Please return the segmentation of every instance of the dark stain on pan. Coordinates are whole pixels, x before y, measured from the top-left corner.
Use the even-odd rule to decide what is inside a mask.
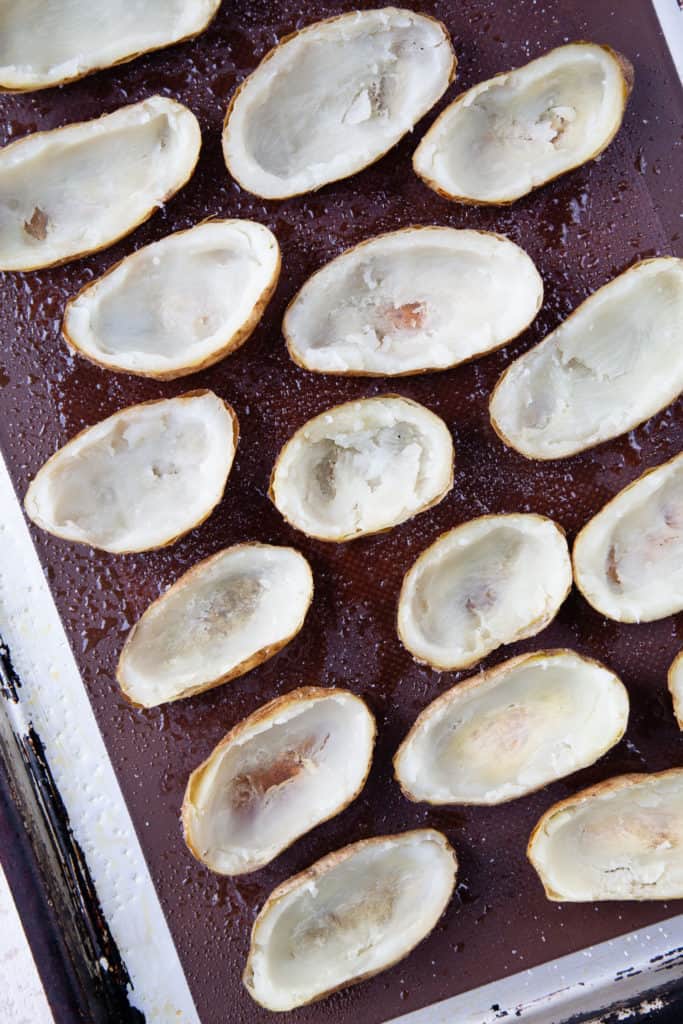
[[[72,834],[69,818],[54,779],[42,740],[21,707],[21,682],[13,667],[9,653],[0,637],[0,766],[0,824],[3,835],[17,813],[31,848],[24,846],[12,859],[3,842],[2,856],[28,936],[33,939],[37,927],[50,944],[49,951],[33,950],[56,1021],[84,1020],[91,1024],[144,1024],[144,1016],[129,1003],[130,978],[104,915],[83,852]],[[34,903],[43,897],[46,905]]]
[[[666,669],[683,642],[683,616],[637,627],[607,622],[573,592],[554,623],[537,637],[490,656],[485,667],[521,651],[564,644],[608,662],[625,680],[633,701],[627,738],[595,766],[505,807],[433,810],[404,801],[391,777],[391,757],[418,710],[462,675],[436,673],[413,662],[395,638],[394,617],[399,583],[415,556],[443,530],[483,512],[530,509],[556,518],[572,537],[603,502],[645,469],[678,453],[683,439],[683,404],[679,401],[628,436],[563,461],[535,465],[502,446],[488,423],[487,396],[506,364],[557,325],[585,296],[636,260],[657,253],[680,253],[681,92],[652,8],[643,0],[521,1],[513,5],[486,0],[427,0],[419,6],[446,22],[459,58],[459,78],[437,109],[463,88],[574,38],[591,38],[622,50],[636,66],[636,84],[621,133],[601,158],[504,209],[459,206],[434,195],[410,171],[410,155],[432,115],[377,165],[317,193],[279,203],[262,201],[241,190],[228,176],[221,157],[220,128],[230,92],[279,37],[312,20],[352,8],[352,2],[234,0],[200,39],[44,94],[0,98],[2,141],[99,114],[158,91],[186,102],[201,120],[204,142],[197,173],[183,191],[127,239],[102,253],[54,270],[3,276],[0,298],[0,439],[19,495],[43,461],[75,432],[130,403],[207,385],[231,402],[239,414],[243,436],[224,500],[209,520],[167,551],[115,558],[33,533],[204,1023],[248,1023],[271,1019],[247,997],[240,980],[254,915],[274,885],[334,848],[362,837],[434,823],[457,848],[467,899],[454,900],[434,932],[407,960],[367,983],[283,1018],[298,1024],[372,1024],[676,913],[681,904],[548,904],[525,857],[526,840],[537,818],[553,802],[614,773],[683,765],[683,748],[665,686]],[[543,309],[530,329],[507,348],[462,368],[400,381],[315,377],[289,362],[279,328],[285,305],[310,273],[341,250],[375,233],[418,223],[476,227],[503,232],[527,249],[539,266],[547,289]],[[362,797],[259,873],[234,880],[214,876],[191,858],[183,845],[178,818],[186,777],[234,723],[262,703],[301,684],[347,686],[367,699],[377,716],[380,733],[374,767]],[[111,374],[69,354],[58,334],[64,303],[81,286],[135,248],[212,215],[253,217],[275,230],[284,254],[279,288],[259,328],[242,349],[209,371],[167,385]],[[135,711],[120,697],[113,675],[126,632],[148,603],[193,563],[228,544],[252,538],[297,546],[312,562],[317,590],[306,626],[290,646],[246,677],[202,696],[152,711]],[[267,499],[268,478],[279,447],[305,419],[337,401],[393,391],[421,401],[446,419],[457,445],[454,490],[438,507],[387,534],[338,546],[310,541],[286,525]]]

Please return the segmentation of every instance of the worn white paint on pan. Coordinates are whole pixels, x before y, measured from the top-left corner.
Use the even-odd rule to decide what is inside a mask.
[[[132,981],[131,1002],[144,1013],[148,1024],[200,1024],[184,974],[115,775],[11,484],[5,464],[0,457],[0,629],[22,682],[22,705],[44,743],[50,766],[69,814],[74,835],[83,850],[107,920]]]

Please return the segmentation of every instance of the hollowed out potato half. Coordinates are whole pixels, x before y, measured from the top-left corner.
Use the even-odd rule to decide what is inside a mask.
[[[552,901],[652,900],[683,898],[683,769],[677,768],[653,774],[630,774],[609,779],[552,806],[540,819],[529,840],[527,855],[543,883],[547,897]]]
[[[617,676],[600,664],[566,649],[521,655],[461,683],[441,695],[421,713],[394,757],[395,774],[405,795],[412,800],[438,804],[497,804],[520,797],[595,762],[624,735],[629,711],[628,693]]]
[[[313,275],[290,304],[282,326],[292,358],[306,369],[327,373],[398,376],[451,367],[502,345],[523,331],[535,317],[542,303],[543,283],[533,263],[524,251],[507,239],[491,233],[442,227],[412,227],[368,240],[342,254]]]
[[[607,617],[624,622],[653,621],[683,610],[683,454],[657,467],[648,471],[624,489],[587,523],[576,538],[573,553],[574,573],[577,585],[589,603]]]
[[[446,29],[439,21],[407,10],[389,8],[352,12],[310,25],[283,40],[238,88],[228,108],[223,135],[223,151],[228,170],[245,189],[265,198],[278,199],[310,191],[359,171],[386,153],[438,100],[454,77],[456,62]]]
[[[531,459],[554,459],[572,455],[629,431],[671,403],[683,389],[683,259],[662,257],[640,262],[590,296],[567,320],[537,345],[514,361],[500,378],[489,403],[492,425],[504,442]]]
[[[285,881],[271,893],[254,923],[244,981],[251,996],[266,1009],[283,1012],[321,998],[337,990],[369,978],[404,958],[434,928],[449,902],[455,884],[457,864],[455,854],[444,836],[431,828],[357,842],[320,859],[307,870]]]
[[[150,707],[199,693],[243,674],[272,656],[289,642],[301,629],[313,595],[313,579],[307,560],[297,550],[253,542],[229,547],[197,564],[148,607],[127,638],[119,660],[117,678],[126,696],[135,704]]]
[[[199,124],[190,110],[167,97],[154,96],[139,103],[119,109],[100,118],[30,135],[0,149],[0,270],[31,270],[65,262],[111,245],[137,227],[189,180],[197,161],[201,143]]]
[[[668,674],[668,687],[672,697],[675,716],[679,726],[683,731],[683,649],[675,658],[670,667]]]
[[[83,356],[108,368],[161,379],[171,379],[194,372],[218,361],[245,342],[258,323],[278,281],[281,254],[275,237],[267,228],[250,220],[212,221],[172,235],[133,253],[86,287],[67,303],[62,330],[67,342]]]
[[[237,725],[219,744],[205,762],[191,774],[182,808],[185,839],[194,856],[219,874],[236,875],[254,871],[270,862],[297,838],[341,811],[359,795],[369,773],[375,736],[375,721],[364,702],[346,690],[301,688],[267,704]]]
[[[633,69],[628,61],[610,48],[582,41],[558,48],[524,66],[481,83],[460,95],[437,119],[420,143],[413,158],[414,171],[433,189],[451,199],[469,203],[508,204],[536,188],[599,155],[619,130],[633,81]]]
[[[445,533],[423,552],[405,576],[399,599],[397,624],[400,639],[415,658],[439,670],[457,670],[469,667],[500,646],[537,634],[553,619],[570,590],[572,580],[571,565],[564,533],[553,521],[540,515],[521,513],[484,516],[467,522]]]
[[[68,82],[100,69],[128,61],[143,53],[167,46],[195,35],[205,28],[218,9],[221,0],[13,0],[0,6],[0,89],[12,91],[30,91]]]
[[[115,553],[142,551],[168,545],[206,519],[222,496],[235,453],[238,436],[238,421],[232,409],[211,391],[196,391],[171,399],[153,401],[129,407],[78,434],[43,465],[29,487],[25,499],[25,512],[35,524],[57,536]]]
[[[454,454],[452,438],[444,422],[426,408],[410,400],[396,396],[382,396],[347,403],[330,409],[310,420],[296,432],[280,453],[272,473],[270,495],[278,510],[291,524],[309,535],[323,540],[340,541],[389,529],[439,502],[452,487]]]

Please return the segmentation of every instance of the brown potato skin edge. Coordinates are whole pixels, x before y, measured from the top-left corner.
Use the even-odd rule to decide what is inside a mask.
[[[164,43],[140,50],[109,63],[98,64],[72,76],[47,83],[19,87],[15,86],[10,86],[0,83],[0,94],[22,94],[37,92],[71,83],[106,69],[115,68],[133,61],[144,55],[166,49],[193,40],[205,31],[217,15],[221,2],[217,2],[213,11],[197,29],[183,36]]]
[[[574,581],[578,590],[589,605],[606,618],[615,621],[628,623],[633,622],[640,622],[657,621],[677,613],[676,610],[653,619],[643,618],[635,619],[631,618],[615,619],[596,605],[587,594],[583,588],[581,580],[581,575],[577,568],[576,549],[584,533],[591,525],[598,518],[624,494],[633,488],[647,477],[663,468],[683,459],[683,452],[671,457],[658,465],[648,468],[629,484],[625,486],[609,499],[581,528],[575,538],[572,550],[572,565]],[[681,717],[676,714],[679,725],[683,730],[683,708],[681,708]],[[674,667],[675,661],[669,671]]]
[[[376,378],[380,377],[399,378],[410,377],[426,373],[443,372],[461,365],[465,365],[501,349],[522,335],[534,321],[543,305],[544,288],[542,279],[534,261],[529,257],[540,279],[541,289],[538,302],[534,314],[522,328],[513,335],[491,347],[470,356],[444,366],[426,366],[396,373],[389,373],[377,371],[355,370],[332,371],[313,368],[307,365],[294,350],[291,336],[286,329],[288,316],[290,309],[298,299],[304,288],[325,269],[339,260],[377,240],[388,236],[417,231],[441,231],[448,228],[443,225],[411,225],[394,231],[382,232],[344,250],[334,258],[328,261],[311,274],[287,305],[282,322],[282,330],[289,356],[295,364],[306,371],[324,376],[357,377]],[[497,232],[474,229],[466,229],[480,235],[490,236],[505,242],[517,245],[508,237]],[[523,252],[528,255],[521,246],[516,246]]]
[[[310,23],[301,29],[285,35],[261,60],[236,88],[231,96],[224,119],[221,140],[221,145],[224,162],[229,173],[242,189],[265,200],[276,202],[317,191],[326,186],[353,176],[380,160],[408,134],[411,128],[393,143],[366,163],[347,174],[326,180],[313,188],[290,192],[275,196],[261,196],[247,187],[234,172],[227,160],[224,141],[228,132],[229,122],[234,106],[240,94],[256,71],[272,59],[277,51],[296,37],[324,24],[328,24],[344,19],[349,19],[358,11],[350,11]],[[408,12],[435,23],[440,27],[451,52],[451,65],[447,84],[435,101],[413,124],[413,128],[428,113],[444,94],[456,78],[458,60],[454,51],[451,36],[443,22],[436,18],[421,12],[410,10]]]
[[[0,272],[11,273],[24,273],[61,266],[108,249],[126,237],[151,218],[156,211],[183,188],[193,176],[201,153],[202,141],[201,129],[196,116],[189,108],[177,101],[173,100],[176,105],[181,107],[193,117],[199,133],[199,143],[193,164],[186,175],[181,179],[160,198],[155,200],[147,212],[138,220],[124,229],[121,233],[94,248],[88,248],[46,263],[42,262]],[[73,122],[58,128],[31,133],[11,143],[2,150],[6,151],[12,146],[20,146],[26,139],[50,135],[74,127],[79,127],[96,122],[110,115],[137,105],[146,101],[142,100],[136,103],[126,104],[109,113],[85,121]],[[165,99],[173,99],[169,97],[161,97]]]
[[[242,346],[249,338],[259,324],[278,285],[282,264],[281,251],[276,238],[277,262],[271,279],[262,291],[249,317],[243,324],[226,342],[202,359],[173,370],[163,371],[144,371],[115,366],[100,359],[82,349],[69,333],[66,327],[67,316],[72,305],[85,293],[111,274],[129,259],[150,246],[144,246],[116,262],[101,275],[93,280],[86,283],[79,291],[69,298],[65,306],[61,327],[62,336],[70,349],[91,363],[111,372],[164,381],[169,381],[193,374],[209,367],[224,359]],[[180,235],[184,235],[205,223],[232,223],[237,218],[210,218],[190,228],[171,233],[159,241]]]
[[[540,784],[521,793],[517,796],[493,802],[432,800],[416,797],[407,789],[399,775],[397,765],[400,755],[412,740],[419,727],[433,709],[449,703],[451,695],[456,691],[463,693],[477,688],[480,683],[498,675],[504,675],[511,669],[522,663],[545,659],[560,655],[571,655],[588,664],[596,666],[608,672],[621,686],[628,699],[628,692],[619,676],[599,660],[581,654],[569,648],[552,648],[539,650],[515,656],[456,684],[438,696],[419,713],[397,750],[392,760],[394,776],[405,798],[414,803],[422,803],[432,806],[498,806],[504,803],[508,803],[539,791],[554,781],[568,777],[572,772]],[[612,742],[608,750],[622,739],[626,728],[626,723],[621,733]],[[608,751],[605,750],[596,757],[594,763]],[[584,770],[581,766],[574,771]]]
[[[309,687],[303,686],[270,701],[236,724],[213,749],[206,759],[191,773],[186,787],[181,810],[184,841],[194,858],[218,875],[229,877],[235,877],[254,872],[271,863],[304,835],[338,815],[358,797],[364,788],[371,769],[377,733],[376,720],[365,700],[348,690],[339,688]],[[372,723],[372,730],[369,755],[366,770],[356,790],[339,806],[324,818],[299,833],[282,847],[269,859],[260,861],[253,866],[242,871],[227,874],[218,871],[202,857],[193,841],[190,814],[193,805],[196,786],[204,771],[217,754],[249,728],[285,708],[302,700],[331,697],[339,693],[351,697],[362,704]]]
[[[412,168],[416,176],[422,180],[431,190],[447,200],[470,206],[511,206],[520,199],[581,167],[593,161],[602,154],[611,143],[621,128],[626,108],[635,80],[634,67],[626,57],[606,44],[598,44],[585,40],[577,40],[573,43],[567,43],[549,50],[523,65],[498,73],[485,81],[489,81],[522,69],[537,60],[569,45],[597,46],[608,54],[618,66],[622,80],[622,109],[617,125],[601,146],[585,159],[555,174],[536,185],[510,199],[496,200],[475,199],[471,197],[449,193],[434,181],[417,170],[415,163],[415,157],[425,137],[451,109],[455,105],[459,103],[471,90],[466,90],[458,95],[435,120],[419,144],[413,156]],[[481,82],[470,88],[476,88]]]
[[[683,730],[683,704],[679,699],[674,689],[674,676],[683,661],[683,648],[676,656],[672,662],[667,673],[667,687],[672,698],[674,714],[680,730]]]
[[[357,841],[330,853],[316,861],[308,868],[292,876],[281,883],[270,893],[258,914],[252,927],[249,953],[242,980],[254,1002],[269,1009],[256,998],[250,988],[247,980],[251,974],[251,963],[253,955],[254,941],[257,936],[259,922],[265,911],[291,891],[309,880],[315,880],[329,868],[349,858],[359,849],[397,839],[427,834],[438,837],[439,845],[452,856],[454,864],[454,878],[448,899],[441,913],[445,911],[447,905],[451,898],[457,881],[458,863],[455,851],[443,833],[431,827],[425,827],[394,834],[378,836]],[[376,969],[347,980],[298,1004],[297,1007],[313,1004],[326,998],[334,993],[365,981],[387,970],[407,957],[422,942],[432,933],[433,927],[410,948],[391,961]],[[291,1011],[271,1011],[269,1012],[291,1012]]]
[[[489,419],[494,432],[504,444],[531,462],[550,462],[570,458],[579,453],[593,449],[635,429],[658,414],[676,399],[671,400],[647,416],[635,423],[630,422],[621,433],[572,450],[561,455],[530,455],[515,446],[493,418],[491,406],[498,389],[512,368],[529,353],[545,342],[549,338],[562,326],[570,321],[578,311],[596,295],[616,281],[641,267],[654,262],[666,261],[683,263],[683,259],[672,256],[658,256],[637,261],[625,270],[608,281],[589,295],[555,328],[542,339],[511,362],[498,379],[489,398]]]
[[[454,484],[454,467],[456,456],[455,446],[451,432],[443,419],[427,407],[416,401],[394,393],[354,399],[332,406],[309,418],[294,432],[281,448],[276,458],[269,480],[268,497],[286,522],[294,529],[313,539],[334,544],[344,543],[365,537],[383,534],[427,511],[441,502],[452,489]],[[363,402],[387,399],[397,399],[425,410],[440,420],[450,435],[452,455],[450,474],[447,487],[429,503],[418,509],[406,518],[379,529],[346,535],[336,538],[318,535],[304,531],[284,515],[277,504],[275,493],[275,478],[278,466],[282,456],[289,445],[306,426],[316,419],[345,407]]]
[[[602,900],[594,901],[577,901],[569,900],[555,892],[552,888],[548,887],[534,860],[533,851],[534,842],[538,834],[552,817],[570,807],[607,792],[629,788],[647,779],[653,779],[673,775],[683,775],[683,768],[675,767],[656,772],[628,773],[612,777],[581,790],[575,794],[553,804],[545,811],[532,830],[527,844],[526,855],[543,886],[546,897],[552,902],[606,902]]]
[[[470,668],[501,647],[535,636],[553,621],[570,592],[573,584],[573,570],[570,553],[566,540],[566,532],[561,525],[549,517],[537,513],[514,512],[510,513],[488,513],[465,521],[457,526],[442,532],[419,554],[404,575],[397,604],[396,620],[396,632],[401,643],[416,663],[426,665],[437,672],[460,671]],[[529,624],[529,630],[481,655],[455,665],[436,664],[417,657],[406,643],[400,628],[399,611],[407,584],[407,578],[427,553],[444,538],[456,530],[482,520],[495,519],[518,515],[529,516],[552,524],[565,542],[568,556],[571,578],[556,611],[550,615],[542,615]]]
[[[149,400],[126,407],[95,423],[83,428],[54,452],[41,466],[30,482],[24,497],[24,511],[28,519],[41,530],[66,542],[95,550],[103,550],[115,555],[126,555],[158,550],[170,546],[206,521],[222,499],[232,468],[239,440],[239,423],[237,415],[231,405],[207,388],[200,388],[181,394],[174,399],[162,398]],[[38,474],[73,442],[93,428],[130,410],[178,399],[184,400],[202,396],[212,394],[221,401],[231,419],[233,434],[233,458],[225,478],[221,494],[216,501],[201,518],[186,529],[155,545],[141,549],[131,549],[111,551],[107,548],[97,547],[87,542],[64,537],[57,533],[52,532],[33,520],[26,508],[26,498],[31,487]]]
[[[172,703],[213,689],[243,675],[272,657],[291,642],[302,629],[314,595],[314,581],[309,561],[297,549],[290,546],[268,544],[258,541],[245,541],[222,549],[216,553],[194,564],[184,573],[166,590],[150,603],[131,629],[125,641],[117,663],[116,678],[123,695],[132,707],[147,709]],[[137,633],[138,625],[151,609],[163,602],[170,593],[179,589],[187,583],[188,578],[195,576],[209,564],[223,556],[226,552],[247,548],[274,548],[281,550],[295,551],[307,565],[310,586],[309,596],[297,627],[290,635],[279,641],[261,648],[251,656],[221,675],[206,682],[187,689],[178,695],[158,704],[147,705],[137,702],[130,696],[127,686],[125,667],[126,654]]]

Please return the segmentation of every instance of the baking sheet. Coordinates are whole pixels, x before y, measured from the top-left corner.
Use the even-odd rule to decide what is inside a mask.
[[[522,853],[535,818],[553,801],[616,772],[681,764],[681,745],[664,688],[666,666],[683,642],[682,617],[640,627],[606,623],[573,593],[555,624],[538,637],[490,656],[485,666],[519,651],[564,643],[601,658],[622,674],[632,696],[632,718],[626,740],[595,767],[504,808],[431,811],[405,803],[391,779],[390,756],[419,708],[460,677],[415,667],[394,636],[392,619],[400,577],[415,557],[440,531],[481,512],[531,509],[556,517],[571,534],[610,496],[642,471],[681,450],[681,402],[626,438],[557,464],[533,465],[503,448],[488,426],[485,398],[504,365],[557,324],[583,297],[639,257],[680,250],[681,93],[648,2],[594,3],[524,2],[505,12],[498,3],[467,2],[423,5],[448,24],[460,62],[455,92],[569,39],[588,37],[620,47],[636,65],[636,87],[622,132],[601,160],[503,211],[461,208],[436,197],[412,176],[409,159],[416,140],[408,139],[375,167],[312,196],[276,204],[251,198],[227,178],[220,152],[220,127],[228,93],[278,37],[315,18],[348,9],[352,4],[225,4],[214,26],[198,41],[49,93],[0,100],[5,141],[30,131],[93,116],[160,90],[189,104],[202,122],[205,149],[195,178],[165,209],[121,245],[69,267],[27,275],[5,275],[1,284],[0,440],[19,493],[44,459],[78,429],[132,402],[208,385],[236,406],[243,437],[224,501],[209,522],[168,551],[114,558],[37,535],[38,546],[204,1023],[226,1018],[250,1023],[270,1016],[250,1003],[239,982],[252,916],[274,884],[340,844],[365,836],[430,823],[446,831],[462,861],[458,895],[434,934],[402,965],[362,986],[287,1016],[294,1021],[379,1021],[674,913],[678,905],[568,907],[547,904]],[[530,251],[545,278],[546,302],[537,322],[514,346],[465,368],[406,381],[342,381],[305,374],[288,362],[278,328],[285,304],[310,271],[367,235],[412,223],[439,223],[501,230]],[[254,217],[274,228],[283,249],[284,271],[278,292],[259,330],[240,352],[210,371],[167,386],[108,374],[69,356],[58,337],[64,299],[127,252],[211,214]],[[322,826],[264,871],[234,882],[213,877],[186,854],[177,817],[187,775],[231,725],[265,700],[300,684],[346,685],[367,698],[378,716],[380,735],[375,766],[364,795],[338,819]],[[287,650],[241,681],[166,710],[134,712],[120,699],[112,674],[125,631],[152,598],[195,561],[232,542],[252,537],[297,545],[312,561],[317,594],[305,630]],[[441,506],[389,534],[336,548],[307,540],[286,526],[266,499],[267,477],[279,446],[306,418],[338,400],[394,390],[424,402],[447,419],[457,441],[456,486]]]

